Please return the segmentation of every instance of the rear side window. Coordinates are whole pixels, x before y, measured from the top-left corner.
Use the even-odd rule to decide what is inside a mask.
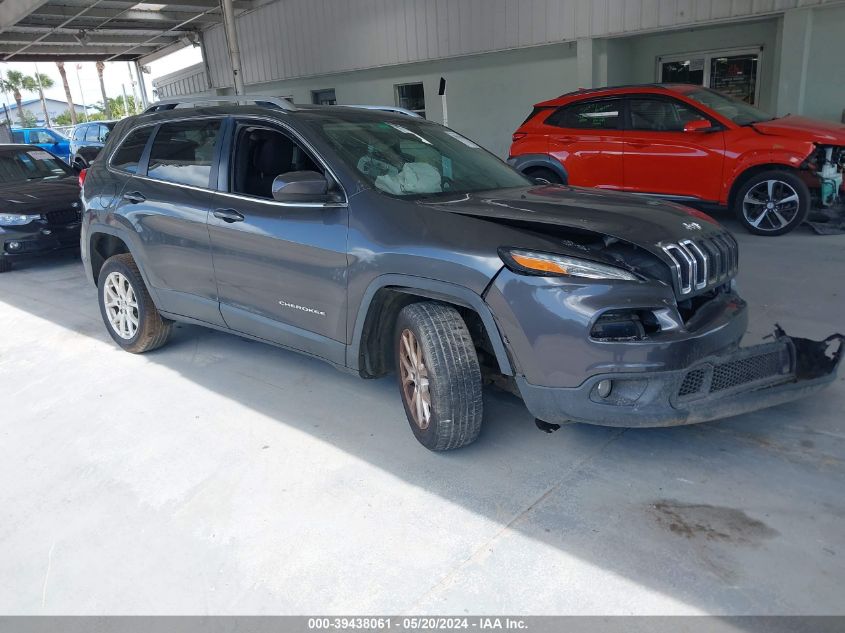
[[[137,173],[138,169],[144,149],[155,126],[147,126],[136,129],[129,134],[112,157],[110,164],[113,168],[132,173]]]
[[[99,131],[97,125],[88,126],[85,137],[85,141],[92,142],[97,142],[99,139]]]
[[[85,131],[87,128],[87,126],[79,126],[74,130],[73,135],[73,139],[76,141],[82,141],[85,136]]]
[[[215,148],[220,132],[221,120],[195,120],[169,123],[163,124],[156,135],[151,149],[147,177],[182,184],[209,188],[209,183]]]
[[[25,143],[24,133],[21,131],[13,131],[12,134],[13,142],[16,143]]]
[[[557,127],[575,129],[591,129],[602,130],[619,129],[621,120],[621,111],[622,103],[620,99],[582,102],[562,107],[546,119],[545,123]]]

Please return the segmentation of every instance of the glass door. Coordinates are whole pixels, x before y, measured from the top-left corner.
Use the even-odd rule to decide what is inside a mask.
[[[742,100],[750,104],[756,104],[759,100],[759,69],[761,54],[761,48],[753,49],[704,52],[684,55],[662,56],[657,58],[657,81],[667,83],[687,83],[706,86]]]

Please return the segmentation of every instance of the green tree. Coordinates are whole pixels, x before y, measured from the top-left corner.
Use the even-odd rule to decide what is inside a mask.
[[[25,85],[27,77],[22,72],[14,70],[8,70],[5,78],[0,79],[0,86],[4,92],[12,93],[14,99],[17,105],[17,112],[21,126],[26,128],[26,123],[22,106],[22,98],[21,91],[26,89]]]
[[[29,110],[24,110],[22,120],[23,120],[22,127],[37,127],[38,125],[37,116]]]
[[[71,116],[72,110],[67,110],[62,113],[58,115],[53,118],[53,123],[58,126],[74,125],[74,119],[76,118]]]
[[[77,125],[77,118],[74,104],[63,61],[57,61],[55,62],[62,80],[63,85],[69,110],[68,111],[72,125]]]
[[[43,90],[54,87],[54,82],[48,75],[41,73],[37,73],[33,76],[24,76],[24,90],[38,94],[44,116],[45,125],[50,128],[51,124]]]

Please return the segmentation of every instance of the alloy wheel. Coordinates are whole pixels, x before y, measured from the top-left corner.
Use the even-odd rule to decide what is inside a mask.
[[[428,429],[431,419],[431,396],[429,388],[429,377],[421,347],[414,333],[409,329],[404,329],[401,335],[401,348],[399,353],[401,382],[403,395],[416,425],[422,430]]]
[[[109,324],[120,337],[127,340],[132,339],[138,331],[140,319],[137,298],[130,282],[122,273],[116,271],[109,274],[106,279],[103,291],[103,299]]]
[[[797,191],[789,184],[780,180],[770,179],[761,182],[750,188],[743,199],[742,210],[744,217],[749,224],[760,231],[778,231],[793,221],[800,211],[800,199]]]

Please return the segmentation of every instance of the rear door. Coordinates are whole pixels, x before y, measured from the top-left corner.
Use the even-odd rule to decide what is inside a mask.
[[[619,98],[603,98],[576,102],[560,108],[546,119],[545,125],[549,132],[549,154],[558,160],[568,172],[568,184],[609,189],[623,189],[623,100]]]
[[[337,185],[337,200],[304,203],[277,202],[272,198],[271,185],[276,176],[292,171],[319,171],[334,180],[323,163],[301,138],[288,129],[265,121],[244,119],[238,121],[227,144],[227,161],[221,164],[219,182],[220,193],[214,197],[209,226],[221,311],[228,326],[235,330],[340,363],[345,357],[348,210],[343,193]]]
[[[725,144],[723,128],[695,108],[672,98],[656,95],[635,95],[628,98],[629,121],[624,150],[625,189],[630,191],[700,199],[706,201],[718,201],[721,189]],[[689,121],[704,120],[713,124],[710,131],[684,131],[684,127]]]
[[[209,210],[215,196],[209,185],[216,176],[218,154],[225,119],[221,117],[198,117],[139,128],[132,132],[113,155],[109,167],[132,175],[124,186],[117,203],[117,213],[131,223],[133,232],[139,240],[139,262],[160,301],[160,308],[164,311],[215,324],[223,324],[219,312],[207,223]],[[144,157],[139,165],[124,164],[123,150],[145,143]]]

